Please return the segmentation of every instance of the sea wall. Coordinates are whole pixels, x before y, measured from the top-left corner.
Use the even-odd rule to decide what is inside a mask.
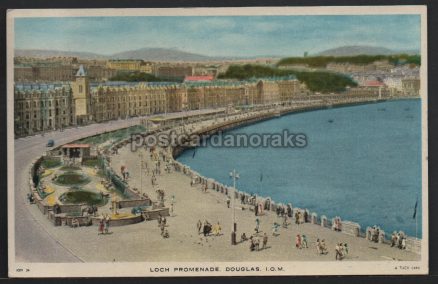
[[[287,212],[288,208],[292,211],[291,218],[295,221],[295,212],[300,212],[307,217],[305,221],[306,222],[340,232],[351,236],[365,238],[366,233],[357,222],[345,220],[338,216],[330,220],[324,214],[318,218],[317,212],[309,212],[309,210],[300,208],[293,208],[291,204],[287,205],[273,201],[270,197],[252,196],[245,192],[237,191],[234,194],[236,199],[249,210],[254,210],[255,206],[261,207],[265,210],[277,212],[277,210]],[[269,119],[278,116],[278,112],[271,111],[260,114],[254,114],[233,120],[225,121],[205,128],[192,133],[194,134],[210,136],[220,131],[224,131]],[[186,165],[174,160],[173,162],[175,170],[191,178],[193,183],[202,185],[232,198],[233,189],[218,182],[210,178],[203,176]],[[367,101],[352,99],[347,101],[341,101],[333,102],[329,105],[320,105],[306,106],[299,108],[294,107],[288,108],[283,108],[280,112],[281,115],[300,112],[304,112],[329,108],[373,103],[386,100],[377,100]],[[401,232],[405,239],[406,243],[405,250],[420,254],[421,252],[421,239],[408,236]],[[391,244],[389,237],[381,228],[376,242]],[[172,150],[174,159],[187,149],[191,148],[184,145],[179,145]]]

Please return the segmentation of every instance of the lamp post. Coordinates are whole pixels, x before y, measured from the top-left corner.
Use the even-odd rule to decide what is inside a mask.
[[[230,178],[234,179],[233,180],[233,195],[232,200],[233,218],[233,226],[231,236],[231,243],[232,245],[236,245],[237,244],[236,240],[236,236],[237,226],[235,216],[235,204],[236,186],[236,179],[238,179],[240,178],[238,173],[237,173],[235,169],[234,168],[232,172],[230,172]]]
[[[140,154],[139,153],[141,159],[140,162],[141,163],[140,166],[140,193],[142,197],[143,191],[143,173],[144,167],[143,154],[141,151]]]

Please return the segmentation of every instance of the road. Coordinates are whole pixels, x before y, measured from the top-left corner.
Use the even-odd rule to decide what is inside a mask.
[[[81,262],[82,260],[61,243],[45,227],[49,224],[43,219],[47,218],[34,206],[30,206],[26,201],[26,195],[29,191],[28,184],[28,174],[31,162],[43,154],[47,149],[45,145],[49,139],[53,139],[57,145],[68,143],[79,139],[107,131],[117,130],[138,124],[143,117],[121,120],[89,125],[77,128],[72,128],[66,129],[62,132],[58,131],[48,132],[44,136],[38,135],[21,138],[14,140],[14,167],[15,171],[14,190],[9,190],[8,194],[14,193],[15,217],[15,252],[16,262]],[[205,114],[217,111],[219,109],[208,110],[190,111],[182,113],[170,113],[165,116],[175,118],[187,115]]]

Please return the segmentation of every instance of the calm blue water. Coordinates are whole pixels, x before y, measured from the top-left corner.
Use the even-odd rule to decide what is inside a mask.
[[[323,110],[294,114],[229,131],[233,133],[276,133],[288,128],[291,133],[303,133],[307,135],[308,146],[304,148],[214,148],[210,145],[204,148],[198,148],[193,158],[193,150],[186,151],[177,159],[203,175],[213,178],[224,184],[230,185],[229,171],[235,168],[241,174],[237,186],[239,190],[271,197],[278,202],[290,202],[295,207],[306,208],[329,217],[340,216],[344,219],[359,222],[364,230],[369,225],[379,225],[389,234],[394,230],[402,230],[415,237],[416,227],[413,217],[415,203],[418,194],[418,236],[421,236],[421,100],[405,100]],[[260,182],[261,172],[264,176]]]

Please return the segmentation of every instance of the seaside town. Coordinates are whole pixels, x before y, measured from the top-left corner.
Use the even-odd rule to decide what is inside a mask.
[[[240,60],[225,62],[151,62],[133,59],[95,60],[72,57],[51,57],[47,58],[20,56],[14,58],[14,128],[16,138],[71,127],[156,114],[175,113],[185,111],[227,107],[251,108],[261,106],[286,105],[297,101],[314,100],[327,100],[339,98],[371,98],[418,97],[420,86],[420,69],[418,56],[403,56],[399,58],[380,56],[365,56],[367,64],[350,63],[348,58],[330,61],[330,57],[321,57],[329,62],[323,66],[312,67],[312,57],[307,58],[310,64],[296,63],[289,64],[287,60],[268,58]],[[247,72],[248,76],[244,79],[233,78],[232,70]],[[328,82],[339,81],[336,85],[325,89],[313,82],[319,79],[324,85]],[[251,72],[259,69],[264,76],[252,76]],[[328,75],[334,76],[325,82],[319,76]],[[313,74],[315,78],[300,78]],[[306,57],[302,57],[300,61],[306,63]],[[356,56],[353,61],[361,58]]]
[[[97,262],[181,260],[186,261],[298,260],[334,261],[391,260],[416,260],[420,258],[421,240],[402,231],[386,232],[377,226],[363,228],[352,220],[343,220],[341,215],[330,219],[321,212],[315,212],[263,196],[241,192],[235,183],[239,177],[236,171],[230,173],[235,185],[226,185],[204,176],[176,160],[177,156],[189,147],[185,144],[174,147],[141,147],[136,151],[131,151],[134,141],[131,135],[136,134],[144,138],[168,132],[212,135],[216,132],[269,119],[293,112],[329,108],[335,106],[411,98],[418,98],[420,94],[420,71],[419,56],[386,56],[314,57],[305,55],[297,58],[271,58],[202,62],[156,62],[139,59],[87,59],[63,56],[45,57],[15,56],[14,61],[14,116],[16,176],[16,198],[26,200],[25,204],[17,203],[18,214],[30,214],[63,248],[34,235],[42,250],[50,249],[58,252],[43,256],[47,260]],[[38,261],[24,252],[36,249],[32,244],[22,242],[17,257],[23,260]],[[25,230],[24,226],[34,226],[29,223],[18,223],[19,230]],[[327,62],[315,64],[316,58]],[[19,239],[26,239],[25,235],[17,234]]]

